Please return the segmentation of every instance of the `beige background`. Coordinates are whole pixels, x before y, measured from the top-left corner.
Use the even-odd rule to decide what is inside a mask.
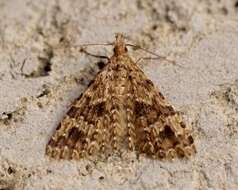
[[[173,190],[177,189],[194,190],[238,190],[238,6],[238,1],[228,0],[129,0],[116,0],[112,1],[104,0],[60,0],[56,1],[42,0],[0,0],[0,189],[32,190],[91,189],[124,189],[158,189]],[[71,47],[85,43],[105,43],[113,41],[115,32],[122,32],[126,34],[130,43],[140,45],[145,48],[176,61],[176,66],[161,60],[145,61],[138,63],[150,79],[160,88],[162,92],[177,109],[183,112],[186,122],[193,132],[198,152],[195,157],[189,160],[160,161],[148,159],[141,157],[138,161],[133,153],[126,153],[122,159],[113,157],[106,162],[85,160],[79,161],[51,161],[44,154],[45,146],[53,132],[74,99],[80,95],[86,87],[88,82],[94,78],[98,69],[97,63],[101,60],[81,54],[78,49]],[[105,46],[88,47],[88,51],[103,55],[112,55],[111,47]],[[151,56],[142,51],[130,49],[129,53],[134,60],[142,56]]]

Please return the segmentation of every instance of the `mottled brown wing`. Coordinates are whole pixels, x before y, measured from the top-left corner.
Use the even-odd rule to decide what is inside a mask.
[[[113,108],[113,104],[108,104],[108,90],[110,85],[110,75],[108,75],[110,72],[107,67],[104,70],[96,76],[95,80],[91,82],[91,83],[85,92],[74,102],[64,118],[59,125],[56,130],[48,144],[46,148],[46,154],[51,157],[58,159],[77,159],[100,152],[103,152],[110,142],[108,141],[112,138],[110,136],[112,132],[108,126],[111,121],[112,116],[111,112]]]
[[[133,68],[128,77],[129,78],[127,87],[127,91],[131,94],[131,98],[126,100],[124,106],[127,111],[127,117],[129,141],[130,148],[135,149],[140,153],[144,153],[148,156],[156,158],[161,158],[187,157],[196,152],[193,140],[193,138],[182,119],[182,117],[179,112],[175,111],[173,107],[168,102],[160,92],[138,67],[132,61],[130,68]]]

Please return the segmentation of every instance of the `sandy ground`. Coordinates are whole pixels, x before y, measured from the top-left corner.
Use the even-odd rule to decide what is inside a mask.
[[[0,0],[0,189],[11,190],[25,190],[102,189],[124,189],[203,190],[238,190],[238,184],[238,21],[238,1],[232,0],[147,0],[117,0],[111,1],[105,0],[89,1],[65,0],[52,1],[46,0]],[[177,109],[182,111],[187,124],[192,129],[198,153],[190,160],[161,161],[148,159],[142,157],[138,160],[133,153],[126,153],[122,159],[113,157],[106,161],[51,161],[44,153],[46,144],[73,100],[83,92],[89,82],[96,74],[100,60],[82,54],[73,46],[85,43],[105,43],[113,41],[115,32],[122,32],[127,35],[129,43],[138,44],[168,58],[176,61],[175,66],[162,60],[144,61],[138,63],[151,80],[160,88],[162,92]],[[103,55],[112,55],[111,47],[104,46],[100,47],[89,47],[88,51]],[[130,49],[130,55],[135,60],[142,56],[151,56],[142,51]]]

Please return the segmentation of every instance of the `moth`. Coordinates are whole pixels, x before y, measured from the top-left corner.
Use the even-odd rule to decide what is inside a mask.
[[[178,157],[189,157],[194,154],[196,150],[191,132],[186,126],[180,113],[174,109],[161,93],[159,89],[155,87],[152,81],[148,79],[141,69],[138,66],[129,56],[124,37],[121,33],[117,33],[114,45],[114,54],[109,60],[107,65],[100,71],[82,95],[74,101],[64,118],[60,123],[46,147],[46,154],[50,157],[56,159],[78,159],[92,157],[108,157],[113,154],[120,153],[130,150],[134,151],[138,154],[143,154],[151,158],[158,159],[170,159]]]

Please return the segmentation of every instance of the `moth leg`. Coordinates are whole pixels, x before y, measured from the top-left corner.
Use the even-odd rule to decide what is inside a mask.
[[[87,55],[98,58],[103,59],[107,59],[109,62],[110,58],[106,56],[93,54],[89,52],[83,48],[81,48],[80,51],[81,52],[86,54]]]
[[[173,60],[167,59],[167,58],[163,56],[158,56],[160,57],[142,57],[138,58],[136,62],[134,63],[138,64],[140,61],[145,60],[161,60],[161,59],[166,61],[167,62],[173,64],[174,65],[177,63]]]

